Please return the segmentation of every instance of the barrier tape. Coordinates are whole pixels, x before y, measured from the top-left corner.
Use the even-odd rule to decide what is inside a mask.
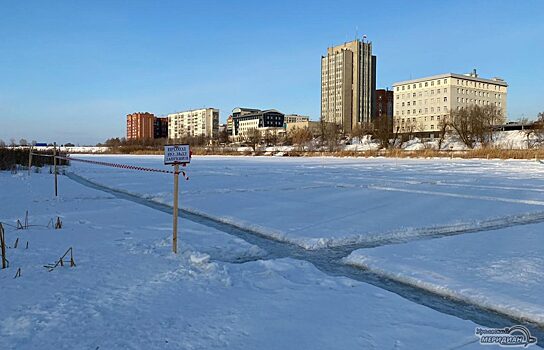
[[[76,161],[105,166],[133,170],[142,171],[163,173],[174,174],[176,173],[175,171],[160,169],[151,168],[135,166],[124,164],[113,163],[97,161],[61,156],[46,155],[42,154],[32,153],[34,155],[48,157],[56,157],[57,159],[61,159],[71,161]],[[186,181],[190,179],[183,170],[179,171],[178,170],[177,174],[182,174]]]

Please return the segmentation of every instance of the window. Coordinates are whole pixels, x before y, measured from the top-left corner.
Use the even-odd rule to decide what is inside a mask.
[[[413,84],[413,88],[415,89],[416,88],[416,84]]]
[[[429,86],[428,85],[428,82],[425,82],[425,87]]]
[[[443,99],[444,102],[447,102],[447,98],[446,95]]]
[[[416,92],[415,94],[414,92],[412,97],[416,98],[414,97],[416,97]]]

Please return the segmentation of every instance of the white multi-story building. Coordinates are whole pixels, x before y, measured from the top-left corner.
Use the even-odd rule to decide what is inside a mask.
[[[295,123],[305,122],[309,121],[309,116],[306,116],[294,114],[288,114],[290,115],[285,115],[284,120],[284,124]]]
[[[500,110],[504,118],[506,118],[507,83],[499,78],[486,79],[478,77],[475,70],[468,74],[457,74],[449,73],[394,83],[394,123],[393,127],[395,132],[406,133],[425,133],[433,136],[439,131],[441,122],[449,116],[450,111],[471,105],[477,105],[481,106],[494,105]]]
[[[174,113],[168,115],[168,138],[174,140],[188,136],[197,137],[202,136],[210,138],[218,136],[219,124],[219,110],[214,108],[202,108],[204,109],[199,109]]]

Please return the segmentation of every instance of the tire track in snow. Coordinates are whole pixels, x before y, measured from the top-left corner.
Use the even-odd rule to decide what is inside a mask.
[[[325,273],[332,276],[342,276],[370,284],[382,289],[387,290],[415,303],[426,306],[442,313],[469,320],[477,324],[488,327],[504,327],[505,325],[524,324],[531,330],[532,334],[541,339],[544,339],[544,325],[530,323],[525,320],[516,318],[466,301],[447,298],[421,288],[377,274],[371,271],[344,264],[342,259],[358,247],[348,246],[315,250],[307,250],[295,244],[274,239],[248,229],[241,228],[231,223],[227,223],[212,217],[180,210],[178,215],[189,220],[224,232],[240,238],[269,252],[268,259],[289,257],[310,262],[320,270]],[[119,198],[131,201],[164,212],[171,213],[172,208],[168,205],[152,201],[127,192],[107,187],[93,182],[73,173],[66,173],[69,178],[85,186],[109,193]],[[544,211],[540,215],[540,221],[544,220]],[[533,223],[526,220],[522,224]]]

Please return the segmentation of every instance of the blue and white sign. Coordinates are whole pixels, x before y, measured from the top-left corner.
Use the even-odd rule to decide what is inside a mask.
[[[181,145],[165,145],[164,154],[164,165],[173,164],[183,164],[190,163],[190,159],[191,157],[190,152],[190,148],[188,144]]]

